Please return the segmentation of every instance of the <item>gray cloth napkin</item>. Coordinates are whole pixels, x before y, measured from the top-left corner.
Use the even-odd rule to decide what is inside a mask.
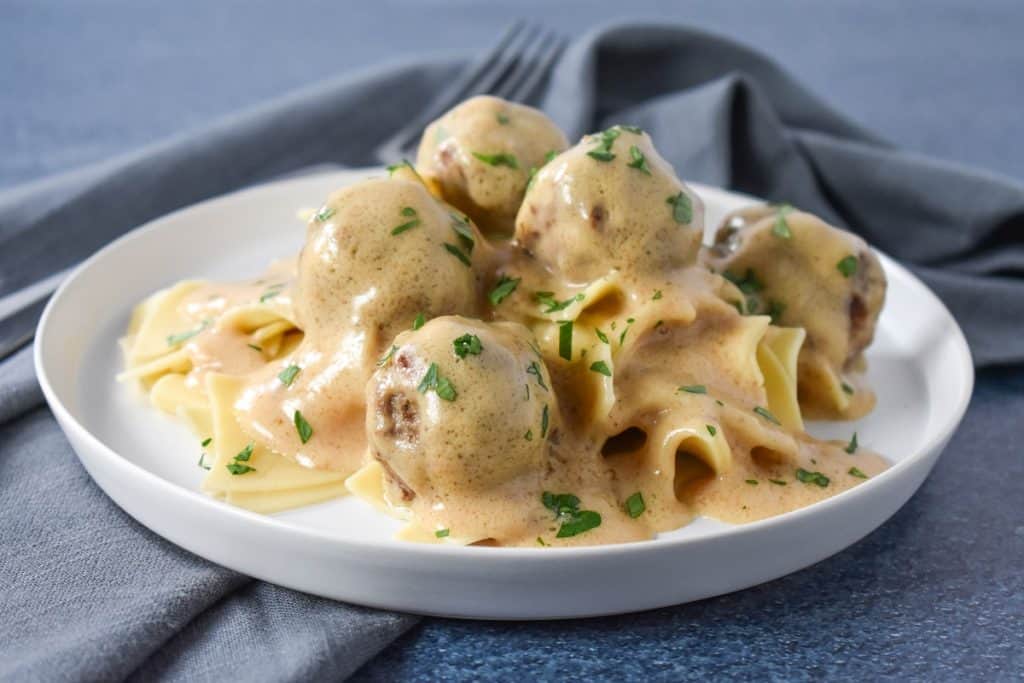
[[[541,104],[572,137],[618,122],[645,127],[682,177],[732,188],[806,208],[855,231],[909,265],[933,287],[963,324],[978,365],[1024,361],[1024,340],[1013,328],[1024,315],[1024,188],[1008,180],[900,152],[839,116],[764,57],[728,40],[690,29],[623,25],[595,31],[576,42],[555,67]],[[32,370],[29,349],[0,364],[0,667],[0,678],[251,680],[343,679],[416,622],[416,618],[343,605],[253,581],[182,551],[133,522],[92,484],[44,407]],[[138,153],[0,194],[0,297],[75,262],[136,225],[195,201],[315,164],[367,165],[377,144],[456,73],[459,62],[424,61],[380,69],[326,83]]]

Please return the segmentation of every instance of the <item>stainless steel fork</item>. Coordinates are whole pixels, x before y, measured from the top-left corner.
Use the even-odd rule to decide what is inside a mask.
[[[462,100],[477,95],[488,94],[517,102],[528,102],[566,46],[567,40],[556,33],[519,20],[507,29],[492,49],[474,60],[468,68],[404,126],[377,148],[376,155],[379,161],[386,164],[394,163],[412,155],[424,128],[432,121]]]

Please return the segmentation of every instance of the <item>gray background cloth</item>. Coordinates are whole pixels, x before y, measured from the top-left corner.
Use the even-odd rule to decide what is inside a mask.
[[[0,365],[0,677],[31,679],[148,678],[290,680],[342,677],[356,670],[362,678],[664,677],[893,678],[1009,678],[1023,668],[1024,516],[1021,493],[1024,398],[1022,188],[1019,181],[899,151],[887,142],[1024,176],[1020,153],[1019,35],[1024,9],[1011,3],[892,8],[886,3],[697,3],[632,4],[628,11],[660,25],[622,26],[580,37],[554,74],[543,105],[572,135],[616,121],[643,125],[683,176],[796,203],[860,232],[924,276],[958,315],[981,367],[976,395],[963,426],[917,496],[877,532],[840,554],[795,575],[737,594],[642,614],[584,621],[516,624],[423,620],[342,605],[251,581],[179,550],[134,523],[89,482],[41,401],[26,351]],[[207,196],[316,163],[365,164],[372,146],[459,67],[458,53],[352,71],[402,53],[485,46],[512,13],[529,14],[570,33],[623,12],[622,6],[517,3],[514,10],[468,4],[380,2],[346,11],[326,4],[298,3],[285,12],[268,4],[190,2],[146,9],[123,1],[100,4],[9,3],[0,8],[0,65],[0,136],[0,243],[0,296],[81,257],[139,222]],[[827,107],[768,60],[726,40],[665,26],[668,19],[703,25],[745,39],[776,56],[832,100]],[[316,80],[314,85],[211,124],[210,118]],[[99,162],[66,175],[15,186],[86,162]]]

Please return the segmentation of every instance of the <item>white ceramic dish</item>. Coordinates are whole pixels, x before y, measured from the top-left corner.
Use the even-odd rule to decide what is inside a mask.
[[[576,617],[633,611],[686,602],[749,587],[793,572],[838,552],[875,529],[905,503],[926,477],[963,415],[972,392],[973,372],[968,347],[955,321],[938,299],[908,271],[883,256],[890,287],[875,343],[868,352],[870,381],[880,395],[876,411],[854,424],[814,423],[810,430],[818,436],[845,439],[856,428],[862,443],[889,456],[896,464],[890,470],[852,490],[808,508],[739,528],[705,519],[651,541],[606,547],[514,549],[412,545],[389,538],[398,524],[351,497],[272,516],[261,516],[209,499],[199,492],[198,439],[183,425],[152,410],[139,390],[113,381],[121,361],[116,342],[125,329],[131,307],[154,290],[188,277],[235,279],[259,274],[271,259],[297,251],[305,232],[295,210],[319,205],[328,192],[374,171],[333,173],[278,182],[215,199],[168,215],[112,243],[80,266],[53,297],[39,325],[34,359],[43,391],[64,432],[91,476],[118,505],[153,531],[200,556],[254,577],[322,596],[381,608],[458,617],[514,619]],[[750,202],[749,198],[698,185],[708,208],[708,225],[715,225],[724,213]]]

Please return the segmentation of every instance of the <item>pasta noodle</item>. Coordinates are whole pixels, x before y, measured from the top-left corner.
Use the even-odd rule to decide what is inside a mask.
[[[230,504],[266,514],[350,494],[403,521],[402,541],[461,545],[540,546],[628,542],[677,528],[701,514],[740,524],[793,510],[850,488],[887,467],[883,458],[861,449],[855,438],[846,444],[820,442],[804,433],[804,415],[841,419],[860,416],[872,408],[875,397],[863,382],[863,351],[871,341],[886,287],[879,264],[862,240],[788,206],[762,206],[728,216],[711,246],[702,246],[703,204],[659,155],[641,129],[618,125],[569,145],[560,131],[538,111],[485,96],[461,104],[427,128],[417,160],[390,167],[388,175],[336,191],[316,210],[298,212],[307,223],[307,241],[297,260],[278,262],[260,279],[238,284],[187,280],[151,296],[134,310],[125,338],[122,380],[142,382],[155,408],[186,421],[199,436],[204,493]]]

